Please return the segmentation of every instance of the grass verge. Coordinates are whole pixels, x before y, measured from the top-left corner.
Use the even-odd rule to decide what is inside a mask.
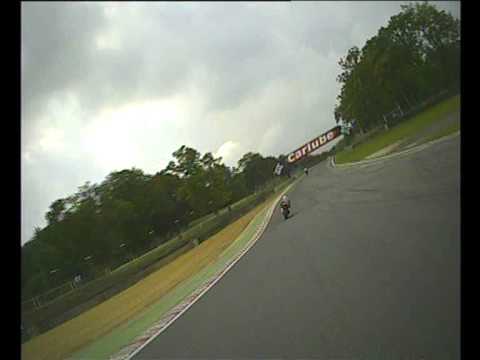
[[[335,162],[339,164],[359,161],[389,145],[413,135],[426,128],[442,118],[443,116],[459,109],[460,105],[460,95],[455,96],[436,105],[418,114],[412,118],[408,119],[387,131],[380,133],[364,143],[360,144],[354,149],[349,151],[345,150],[335,156]]]
[[[275,194],[265,202],[259,205],[238,220],[228,226],[201,244],[137,283],[133,286],[80,315],[33,339],[22,346],[22,358],[26,360],[32,359],[47,360],[62,359],[77,351],[120,326],[124,325],[131,319],[145,311],[150,306],[166,295],[179,284],[193,276],[217,259],[239,236],[253,219],[259,213],[274,200]],[[114,349],[103,346],[102,352],[115,350]],[[94,358],[92,352],[87,358]],[[135,326],[142,326],[142,321]]]

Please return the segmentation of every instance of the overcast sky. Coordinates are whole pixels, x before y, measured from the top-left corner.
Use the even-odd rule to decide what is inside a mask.
[[[182,145],[193,147],[202,153],[209,152],[222,157],[227,165],[234,166],[242,155],[249,151],[260,152],[263,156],[285,154],[334,126],[333,109],[340,89],[335,77],[341,72],[337,61],[354,45],[361,47],[406,2],[376,2],[280,2],[276,3],[234,2],[230,3],[182,2],[109,3],[79,2],[23,2],[21,24],[22,114],[21,118],[22,244],[31,239],[35,226],[45,227],[45,213],[53,201],[72,194],[85,182],[99,183],[112,171],[136,167],[151,175],[163,169],[172,158],[171,154]],[[460,2],[432,2],[459,18]]]

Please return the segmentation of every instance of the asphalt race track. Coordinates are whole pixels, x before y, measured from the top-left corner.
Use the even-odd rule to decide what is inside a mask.
[[[142,350],[134,359],[192,358],[215,359],[249,358],[368,359],[460,359],[460,153],[459,136],[403,158],[397,158],[369,166],[344,169],[333,169],[323,163],[314,168],[291,192],[293,216],[284,222],[278,209],[261,239],[218,284],[164,332]]]

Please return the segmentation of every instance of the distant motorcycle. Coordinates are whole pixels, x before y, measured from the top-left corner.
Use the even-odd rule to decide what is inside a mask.
[[[288,218],[290,214],[290,206],[287,204],[282,204],[281,207],[282,214],[285,220],[288,219]]]

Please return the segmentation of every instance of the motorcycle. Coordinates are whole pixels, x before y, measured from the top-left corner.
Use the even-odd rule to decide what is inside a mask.
[[[290,213],[290,206],[287,204],[282,204],[281,206],[282,214],[285,220],[289,217]]]

